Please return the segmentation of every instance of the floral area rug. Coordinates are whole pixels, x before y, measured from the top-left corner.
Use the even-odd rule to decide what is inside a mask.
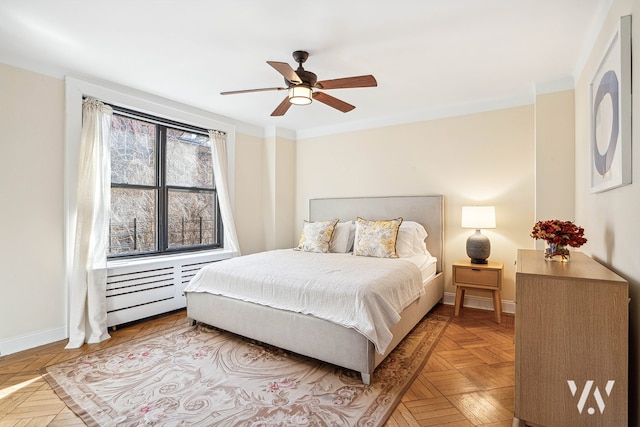
[[[371,386],[363,385],[359,373],[288,352],[203,325],[182,327],[171,332],[143,338],[45,368],[45,377],[59,396],[88,426],[135,426],[146,425],[169,426],[380,426],[386,421],[408,387],[419,372],[449,321],[449,317],[429,313],[373,373]]]

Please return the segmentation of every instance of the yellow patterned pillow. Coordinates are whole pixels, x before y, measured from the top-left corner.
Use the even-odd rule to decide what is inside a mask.
[[[328,221],[322,221],[310,222],[305,220],[298,246],[294,249],[302,251],[325,253],[329,251],[329,245],[339,219]]]
[[[364,219],[358,216],[356,223],[356,232],[354,246],[354,255],[387,258],[397,258],[396,244],[399,227],[403,220],[401,217],[394,219],[377,221]]]

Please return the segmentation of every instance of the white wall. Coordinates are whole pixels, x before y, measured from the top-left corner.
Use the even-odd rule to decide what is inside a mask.
[[[505,262],[505,280],[502,298],[508,301],[514,301],[515,260],[518,247],[533,247],[533,240],[529,237],[534,217],[534,108],[527,106],[457,117],[299,140],[297,144],[296,185],[296,224],[299,233],[303,219],[308,218],[308,200],[312,198],[334,197],[444,194],[445,198],[445,283],[447,292],[455,292],[450,276],[451,264],[457,260],[466,258],[465,244],[467,237],[474,231],[460,228],[461,206],[472,204],[490,204],[496,206],[497,229],[482,231],[490,238],[492,245],[491,260]],[[487,294],[470,292],[471,295],[491,297]]]
[[[629,399],[630,425],[640,425],[640,392],[640,374],[638,363],[640,355],[640,251],[637,246],[640,233],[640,100],[638,89],[640,85],[640,66],[638,62],[640,55],[640,2],[636,0],[614,0],[606,19],[577,82],[575,92],[576,140],[575,155],[576,175],[576,221],[585,228],[585,235],[589,240],[584,251],[611,268],[630,282],[630,373],[629,378],[630,394]],[[633,97],[632,140],[632,159],[633,181],[630,185],[600,193],[593,194],[589,192],[590,179],[590,94],[589,85],[598,65],[611,38],[618,26],[620,16],[633,14],[632,31],[632,54],[633,60],[632,85],[635,93]]]

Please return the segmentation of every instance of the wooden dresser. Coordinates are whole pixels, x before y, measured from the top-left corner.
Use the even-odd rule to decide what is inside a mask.
[[[545,261],[543,251],[519,250],[517,259],[516,286],[515,417],[520,420],[520,425],[565,426],[627,426],[628,420],[628,282],[583,253],[573,251],[569,263]]]

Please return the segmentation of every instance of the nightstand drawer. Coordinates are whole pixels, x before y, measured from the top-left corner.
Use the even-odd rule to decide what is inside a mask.
[[[501,271],[470,268],[455,268],[453,281],[457,284],[465,284],[487,286],[492,286],[498,288],[500,284],[499,276]]]

